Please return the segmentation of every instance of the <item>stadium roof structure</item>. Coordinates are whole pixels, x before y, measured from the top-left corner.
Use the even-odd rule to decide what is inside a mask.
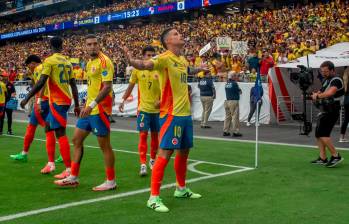
[[[309,61],[309,67],[312,68],[320,68],[320,65],[325,61],[332,61],[335,65],[336,67],[340,67],[349,66],[349,42],[342,42],[344,43],[339,43],[318,51],[314,54],[311,54],[307,56],[304,56],[288,63],[278,65],[279,68],[297,68],[298,65],[303,65],[307,67],[308,65],[308,59]]]

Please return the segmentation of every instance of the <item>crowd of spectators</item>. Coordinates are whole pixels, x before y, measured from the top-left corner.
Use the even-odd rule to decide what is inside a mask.
[[[198,65],[206,61],[211,67],[211,74],[217,76],[219,80],[224,80],[229,72],[235,73],[240,81],[254,81],[258,71],[265,77],[269,68],[279,63],[285,63],[340,42],[349,41],[349,23],[348,3],[343,1],[336,1],[328,4],[307,5],[294,8],[284,8],[275,10],[251,11],[243,15],[239,14],[213,14],[205,13],[192,20],[175,21],[171,24],[165,23],[154,23],[125,26],[109,27],[97,34],[101,40],[103,52],[110,56],[116,67],[116,77],[125,78],[128,74],[125,61],[122,57],[118,46],[127,46],[134,52],[140,52],[145,45],[152,45],[162,50],[158,38],[162,30],[170,25],[179,29],[184,36],[187,44],[185,54],[189,62],[193,65]],[[24,71],[22,64],[28,55],[34,53],[44,57],[49,54],[47,39],[33,42],[10,43],[0,48],[0,67],[10,73],[16,72],[19,78]],[[199,49],[218,36],[228,36],[237,41],[246,41],[248,45],[248,51],[246,55],[233,55],[226,51],[218,55],[214,49],[202,57],[198,56]],[[83,68],[85,59],[83,44],[83,35],[79,30],[65,36],[65,54],[72,58],[78,58],[79,64],[76,69]],[[78,76],[83,80],[83,73]]]
[[[59,14],[48,17],[38,18],[33,17],[31,21],[27,21],[15,23],[10,23],[7,21],[0,24],[0,33],[4,33],[18,31],[30,28],[40,27],[45,25],[54,24],[66,21],[74,21],[90,17],[97,15],[105,14],[118,11],[122,11],[128,9],[143,8],[141,7],[152,6],[167,3],[175,0],[120,0],[110,5],[105,7],[93,7],[90,9],[76,11]]]

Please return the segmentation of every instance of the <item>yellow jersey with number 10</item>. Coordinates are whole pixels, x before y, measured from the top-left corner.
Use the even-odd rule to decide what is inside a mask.
[[[170,51],[166,51],[166,52],[150,60],[155,64],[153,69],[158,71],[160,76],[161,101],[160,106],[160,117],[163,117],[167,115],[180,116],[187,116],[191,115],[189,94],[188,93],[188,86],[187,82],[188,72],[188,61],[182,56],[178,57]]]

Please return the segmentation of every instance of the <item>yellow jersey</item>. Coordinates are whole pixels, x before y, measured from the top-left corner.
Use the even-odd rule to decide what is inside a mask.
[[[91,102],[95,100],[103,86],[103,82],[113,82],[114,68],[112,61],[107,56],[100,52],[97,58],[89,61],[86,66],[86,73],[88,82],[87,95],[87,99],[86,106],[90,105]],[[91,115],[95,115],[104,112],[109,115],[112,113],[112,89],[109,94],[92,110]]]
[[[36,68],[35,66],[34,72],[32,76],[32,79],[35,85],[38,82],[41,77],[41,73],[43,68],[42,64],[39,64]],[[48,89],[46,84],[43,88],[44,93],[41,98],[43,100],[48,100],[49,98],[49,94]],[[38,97],[40,96],[40,93],[39,93],[35,96]]]
[[[161,93],[160,113],[160,117],[163,117],[167,115],[180,116],[190,116],[191,112],[190,107],[191,107],[190,102],[188,91],[187,76],[188,78],[188,63],[186,59],[182,56],[178,57],[170,51],[166,51],[166,52],[152,59],[151,59],[154,65],[154,70],[158,70],[160,77],[159,81]]]
[[[59,53],[56,53],[45,59],[42,65],[43,67],[41,74],[49,76],[48,83],[49,95],[50,103],[54,103],[58,105],[70,105],[71,103],[72,96],[69,83],[72,78],[72,64],[67,60],[65,56]]]
[[[0,81],[0,106],[5,106],[6,95],[7,89],[7,88],[4,82]]]
[[[83,80],[84,76],[83,71],[81,68],[76,68],[74,69],[73,67],[73,77],[77,80]]]
[[[138,111],[142,111],[148,113],[159,113],[159,108],[155,108],[155,102],[159,101],[160,99],[161,91],[160,93],[159,78],[159,72],[155,70],[151,71],[145,70],[141,71],[141,70],[134,69],[132,72],[129,82],[133,84],[138,84]]]

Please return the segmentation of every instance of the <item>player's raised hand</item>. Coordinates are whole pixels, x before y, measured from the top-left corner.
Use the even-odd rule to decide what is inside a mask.
[[[121,50],[122,52],[125,57],[129,60],[131,57],[132,59],[132,55],[128,48],[129,47],[123,46],[122,45]]]

